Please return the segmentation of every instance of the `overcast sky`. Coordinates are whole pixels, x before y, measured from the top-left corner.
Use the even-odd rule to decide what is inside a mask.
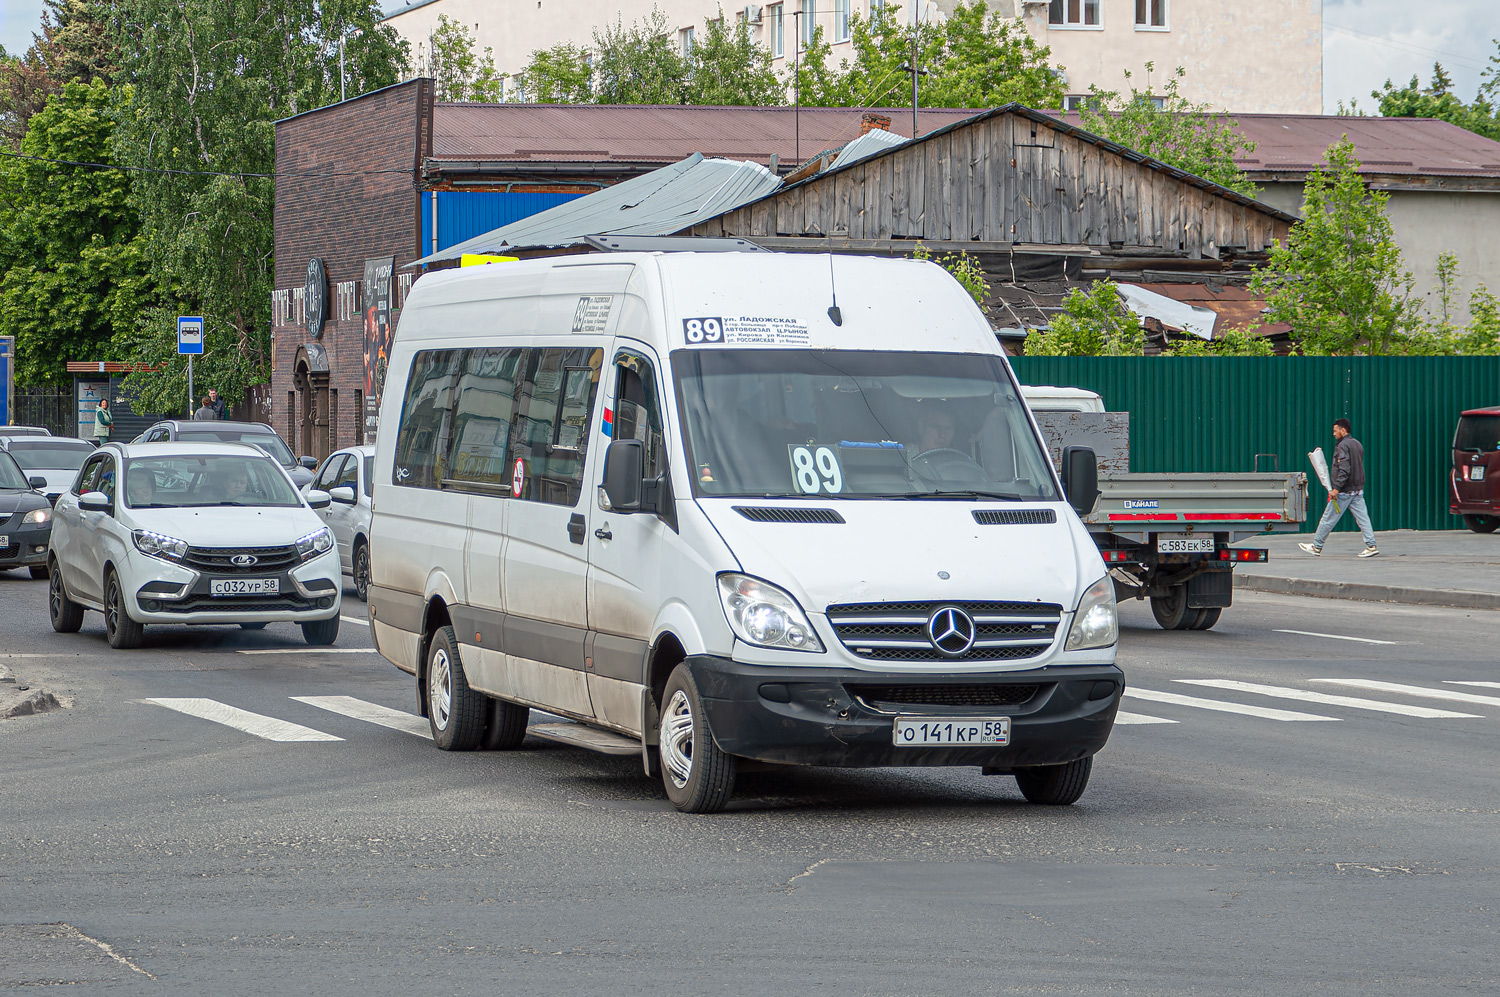
[[[1324,57],[1324,111],[1333,112],[1340,100],[1358,99],[1366,110],[1374,109],[1369,94],[1389,77],[1401,86],[1415,73],[1427,84],[1433,62],[1440,60],[1454,78],[1456,93],[1467,102],[1474,97],[1482,71],[1496,52],[1495,38],[1500,36],[1500,0],[1325,0]],[[0,42],[11,54],[25,52],[38,25],[43,0],[0,0]],[[1245,0],[1178,0],[1186,3],[1241,2]]]

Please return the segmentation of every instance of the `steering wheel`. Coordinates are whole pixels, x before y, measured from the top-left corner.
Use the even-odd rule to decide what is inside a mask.
[[[983,483],[989,480],[987,475],[968,453],[958,449],[942,447],[925,450],[911,458],[910,463],[915,473],[927,480],[961,484]]]

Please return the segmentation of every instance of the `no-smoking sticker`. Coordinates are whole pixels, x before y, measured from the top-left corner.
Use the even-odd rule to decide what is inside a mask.
[[[513,497],[519,498],[523,492],[525,479],[525,463],[524,458],[517,458],[514,465],[511,489]]]

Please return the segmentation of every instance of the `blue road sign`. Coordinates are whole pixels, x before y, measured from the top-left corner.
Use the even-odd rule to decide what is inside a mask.
[[[204,321],[202,317],[188,316],[179,316],[177,320],[178,344],[178,354],[202,354],[204,350],[203,340],[204,328]]]

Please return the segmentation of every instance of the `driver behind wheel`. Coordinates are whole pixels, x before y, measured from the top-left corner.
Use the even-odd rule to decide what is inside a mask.
[[[931,450],[952,448],[955,434],[955,421],[952,415],[935,402],[926,402],[919,411],[916,420],[916,441],[911,446],[911,456],[918,456]]]

